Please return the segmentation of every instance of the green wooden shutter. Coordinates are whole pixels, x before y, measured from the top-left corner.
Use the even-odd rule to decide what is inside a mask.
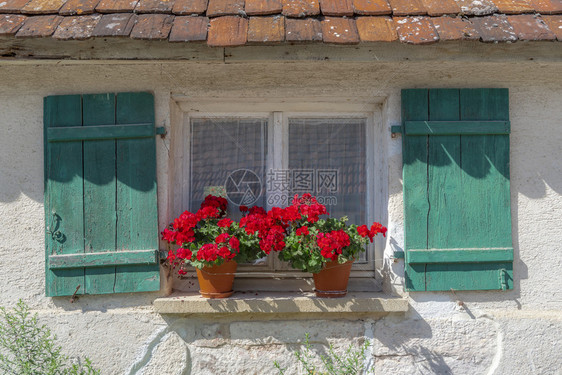
[[[403,177],[405,217],[406,287],[408,291],[467,290],[503,290],[513,288],[513,253],[511,231],[509,160],[509,102],[507,89],[409,89],[402,91]]]
[[[122,93],[118,94],[50,96],[44,99],[45,151],[46,287],[47,296],[63,296],[75,294],[97,294],[159,290],[157,200],[154,107],[154,99],[151,93]]]

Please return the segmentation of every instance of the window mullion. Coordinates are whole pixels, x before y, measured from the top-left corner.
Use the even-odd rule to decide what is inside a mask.
[[[273,112],[273,144],[274,148],[273,159],[273,170],[283,170],[288,168],[288,122],[283,112]],[[269,257],[269,261],[272,262],[273,268],[275,270],[279,270],[282,262],[278,259],[277,254],[273,253]],[[270,204],[268,199],[268,210],[275,205],[273,200]]]

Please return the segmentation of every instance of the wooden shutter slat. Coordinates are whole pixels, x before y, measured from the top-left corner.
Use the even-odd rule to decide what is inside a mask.
[[[429,206],[427,216],[427,244],[425,248],[458,248],[463,247],[462,233],[459,233],[460,223],[459,209],[462,210],[463,197],[459,187],[461,183],[461,176],[460,157],[461,153],[459,136],[448,136],[437,135],[429,136],[427,145],[429,155],[427,165],[428,182],[427,187],[427,198]],[[438,121],[445,120],[459,120],[459,91],[454,89],[441,89],[439,90],[429,90],[429,119]]]
[[[509,121],[405,121],[405,134],[410,136],[415,135],[480,135],[503,134],[510,134],[510,125]],[[458,100],[458,94],[456,96]]]
[[[486,263],[435,263],[427,264],[426,268],[427,272],[426,276],[427,284],[426,290],[431,291],[470,290],[499,290],[512,289],[513,285],[512,274],[508,274],[506,269],[501,266],[512,264],[511,262],[500,263],[492,262]]]
[[[119,252],[113,251],[79,254],[53,255],[49,256],[49,269],[64,269],[81,268],[86,267],[87,271],[103,268],[112,268],[111,278],[112,286],[115,278],[115,266],[126,265],[156,265],[158,262],[158,250],[143,250],[139,251],[123,251]],[[103,285],[103,280],[99,280],[99,274],[91,274],[91,284],[98,284]],[[94,291],[86,287],[87,294],[98,294],[103,293],[98,290]]]
[[[115,140],[84,140],[84,210],[85,232],[85,253],[96,253],[116,250],[116,203]],[[115,94],[101,94],[99,95],[83,95],[83,130],[97,129],[99,124],[115,124]],[[99,258],[88,255],[92,261],[85,263],[85,293],[90,294],[114,293],[114,283],[116,270],[115,266],[90,268],[92,264],[106,258]]]
[[[46,140],[47,129],[55,125],[63,127],[82,123],[82,116],[81,97],[77,95],[64,96],[46,97],[44,101],[45,146],[45,215],[46,237],[46,266],[48,262],[48,256],[55,254],[75,254],[84,252],[84,227],[82,206],[83,202],[83,175],[82,142],[69,142],[57,144],[49,144]],[[82,286],[76,294],[83,294],[84,288],[84,269],[58,270],[52,270],[46,267],[46,296],[71,295],[76,291],[77,285]]]
[[[116,140],[117,168],[116,172],[117,178],[117,249],[145,250],[158,248],[158,232],[156,194],[156,155],[154,138],[139,139],[120,139]],[[152,95],[148,93],[121,93],[116,95],[116,124],[123,125],[141,123],[154,123],[154,100]],[[160,290],[159,265],[145,265],[143,266],[117,266],[114,292],[143,291],[149,291]]]
[[[474,263],[497,262],[508,262],[513,261],[513,248],[495,248],[485,249],[479,248],[477,249],[410,249],[406,254],[408,262],[413,264],[416,263]]]
[[[148,123],[144,124],[124,125],[100,125],[85,127],[79,127],[75,126],[69,127],[55,127],[48,129],[47,137],[49,142],[77,141],[78,140],[99,140],[120,139],[143,138],[149,138],[155,136],[155,131],[154,124]],[[97,96],[107,96],[105,93]],[[101,113],[98,115],[102,116],[106,113]],[[92,96],[83,96],[87,98]]]
[[[486,136],[462,137],[463,158],[462,163],[466,177],[463,181],[463,192],[469,205],[463,215],[465,219],[464,225],[472,229],[466,241],[466,247],[511,247],[511,218],[510,195],[509,158],[509,135],[488,135]],[[460,90],[461,108],[461,120],[473,120],[477,118],[488,120],[509,120],[509,102],[507,89],[467,89]]]
[[[427,137],[403,137],[403,180],[410,182],[404,185],[404,213],[406,218],[416,217],[418,219],[405,221],[405,230],[406,246],[413,248],[427,248],[427,214],[429,207],[427,196],[427,160],[428,156]],[[428,120],[428,90],[422,89],[402,90],[402,121],[415,120]],[[425,286],[425,264],[406,264],[406,288],[416,290]]]

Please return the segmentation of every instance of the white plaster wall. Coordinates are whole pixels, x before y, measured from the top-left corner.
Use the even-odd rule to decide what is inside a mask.
[[[444,62],[440,63],[330,63],[326,62],[250,64],[161,63],[157,62],[96,63],[50,62],[0,63],[0,214],[0,305],[13,306],[19,298],[27,302],[58,335],[61,343],[71,355],[88,355],[107,374],[137,373],[246,374],[271,374],[273,360],[278,360],[293,373],[298,373],[290,352],[298,347],[303,333],[309,331],[317,349],[332,341],[338,348],[371,337],[373,362],[378,373],[417,374],[445,373],[464,374],[559,374],[562,368],[560,333],[562,329],[562,231],[559,226],[562,221],[562,79],[560,63],[521,62],[517,63]],[[391,315],[378,320],[346,320],[345,315],[334,321],[268,321],[248,323],[242,319],[202,320],[153,314],[150,304],[159,294],[151,293],[83,297],[71,305],[66,298],[44,298],[43,130],[42,101],[45,95],[149,90],[155,92],[157,125],[170,127],[170,93],[182,93],[195,98],[203,96],[285,97],[300,96],[386,96],[383,115],[387,126],[400,123],[400,89],[416,87],[506,87],[510,89],[511,143],[511,187],[515,280],[512,292],[410,293],[411,309],[406,315]],[[389,131],[379,135],[386,139],[389,181],[387,256],[396,248],[403,248],[401,180],[401,140],[391,139]],[[160,228],[168,222],[168,150],[170,140],[157,138]],[[385,290],[402,294],[403,263],[385,262]],[[457,304],[457,299],[464,301],[464,308]]]

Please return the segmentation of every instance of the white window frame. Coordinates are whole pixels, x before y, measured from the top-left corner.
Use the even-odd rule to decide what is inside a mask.
[[[262,98],[190,98],[183,95],[172,95],[171,106],[171,143],[169,157],[170,172],[169,177],[169,203],[166,218],[168,222],[185,210],[188,206],[190,178],[190,139],[191,119],[196,118],[263,118],[268,120],[268,150],[267,169],[288,169],[288,124],[290,118],[366,118],[366,147],[367,199],[368,205],[366,223],[386,220],[386,187],[388,181],[383,140],[382,98],[292,98],[288,99]],[[252,289],[252,279],[264,279],[264,290],[271,290],[265,280],[280,277],[294,280],[284,284],[284,289],[303,289],[297,280],[312,276],[301,271],[291,269],[278,260],[274,253],[263,266],[239,267],[237,279],[248,279],[248,289]],[[351,276],[358,281],[363,279],[373,280],[382,267],[384,241],[378,236],[366,264],[355,264]],[[372,283],[368,282],[366,288],[372,288]],[[375,284],[380,285],[380,279]]]

